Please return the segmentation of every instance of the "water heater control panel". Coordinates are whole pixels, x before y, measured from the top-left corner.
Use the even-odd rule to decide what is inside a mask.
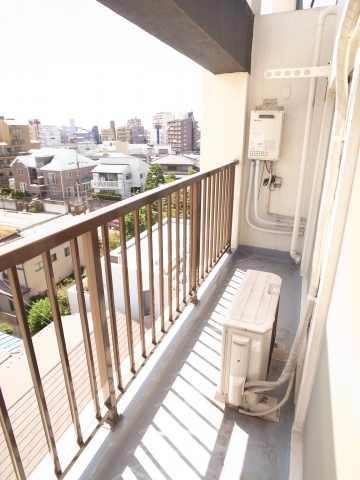
[[[251,112],[250,127],[249,139],[248,158],[253,159],[274,161],[279,159],[283,127],[284,111],[256,110]]]

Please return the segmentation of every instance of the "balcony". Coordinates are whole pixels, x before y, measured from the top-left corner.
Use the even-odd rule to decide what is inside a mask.
[[[104,422],[115,427],[121,418],[119,414],[120,402],[130,398],[128,389],[142,372],[156,350],[188,308],[198,303],[198,293],[218,264],[228,257],[231,228],[235,162],[222,167],[179,181],[121,202],[121,206],[105,208],[79,219],[76,224],[64,229],[57,227],[36,239],[21,239],[10,245],[4,245],[1,252],[0,269],[7,270],[24,347],[23,354],[9,371],[5,365],[1,366],[0,408],[6,427],[0,438],[1,458],[0,477],[15,478],[15,470],[21,478],[41,475],[45,479],[46,465],[50,464],[58,476],[67,472]],[[16,264],[23,263],[38,255],[42,256],[49,300],[52,306],[53,322],[38,334],[31,338],[26,312],[20,290]],[[61,317],[55,289],[53,266],[49,250],[70,240],[78,302],[79,315],[71,318]],[[125,215],[134,211],[134,259],[121,251],[121,266],[125,312],[115,309],[118,289],[112,278],[112,258],[109,245],[107,223],[114,218],[119,217],[121,244],[126,244]],[[139,208],[146,206],[147,242],[147,255],[141,256]],[[79,240],[83,243],[88,285],[84,288],[80,271]],[[149,288],[150,315],[145,318],[146,311],[142,288]],[[131,311],[131,300],[137,289],[138,313],[135,321]],[[22,380],[15,392],[11,381],[17,370],[22,372]],[[136,286],[129,279],[130,264],[136,263]],[[103,258],[100,257],[98,234],[99,227],[102,233]],[[156,249],[152,232],[154,222],[158,224]],[[144,282],[142,271],[148,272],[148,287]],[[180,228],[185,218],[190,228]],[[32,411],[26,409],[29,404],[33,405]],[[101,262],[105,268],[102,277]],[[155,270],[163,273],[155,276]]]
[[[122,189],[122,182],[116,181],[100,181],[92,180],[91,183],[92,188],[99,188],[118,189]]]

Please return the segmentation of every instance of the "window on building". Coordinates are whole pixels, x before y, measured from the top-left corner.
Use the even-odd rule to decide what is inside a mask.
[[[71,178],[72,176],[72,172],[71,171],[67,171],[66,173],[65,171],[65,177],[67,178]]]
[[[57,188],[55,187],[50,187],[50,191],[51,195],[56,195],[57,193]]]
[[[20,182],[20,191],[21,189],[24,193],[26,190],[26,183],[22,182]]]
[[[9,304],[10,308],[11,311],[15,311],[14,304],[12,300],[9,300]]]
[[[19,168],[18,167],[17,172],[19,175],[23,175],[24,173],[24,169]]]
[[[71,187],[67,187],[66,189],[67,197],[71,197],[74,196],[74,188],[72,185]]]
[[[84,168],[83,173],[86,174],[87,174],[87,168]]]
[[[35,264],[35,270],[36,272],[39,271],[44,268],[44,265],[42,261],[41,261]]]
[[[55,252],[54,254],[51,254],[51,262],[53,262],[57,260],[57,256]]]
[[[49,184],[55,184],[56,182],[55,173],[49,173],[48,176]]]
[[[65,247],[64,249],[64,253],[65,257],[71,256],[70,255],[70,247]]]
[[[132,174],[131,173],[127,173],[125,178],[127,179],[125,180],[131,180],[132,178]]]

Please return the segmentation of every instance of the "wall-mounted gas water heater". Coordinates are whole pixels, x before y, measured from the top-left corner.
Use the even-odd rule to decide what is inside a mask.
[[[276,111],[256,110],[251,112],[249,139],[248,158],[253,159],[274,161],[279,160],[283,126],[284,111]]]
[[[248,270],[245,275],[236,293],[223,323],[222,340],[222,351],[220,377],[219,383],[215,399],[237,408],[243,412],[257,413],[259,417],[264,411],[264,418],[274,421],[279,421],[279,411],[276,407],[278,400],[262,394],[254,393],[247,394],[244,388],[246,382],[254,380],[266,380],[275,339],[277,316],[282,280],[278,275],[261,271]],[[275,408],[271,414],[266,415],[267,410]]]

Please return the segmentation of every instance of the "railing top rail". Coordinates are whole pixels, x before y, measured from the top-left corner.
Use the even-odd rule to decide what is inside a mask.
[[[93,229],[105,224],[115,218],[121,217],[148,204],[151,204],[162,198],[194,184],[219,172],[226,170],[240,162],[236,160],[227,164],[203,173],[198,173],[172,183],[164,185],[159,187],[103,208],[86,215],[75,218],[69,225],[49,225],[49,229],[45,232],[37,233],[29,237],[19,239],[14,242],[0,246],[0,271],[5,270],[15,265],[18,265],[41,254],[46,250],[50,250],[76,237],[78,237]]]

